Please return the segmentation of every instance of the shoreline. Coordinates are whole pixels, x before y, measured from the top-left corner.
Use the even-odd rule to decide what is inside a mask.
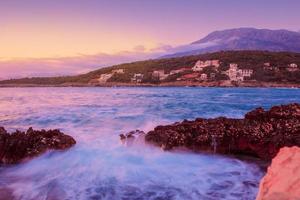
[[[156,84],[146,83],[127,83],[113,82],[109,82],[101,84],[81,83],[74,83],[52,84],[0,84],[0,88],[12,88],[33,87],[206,87],[211,87],[234,88],[296,88],[296,89],[300,88],[300,83],[285,83],[267,82],[247,81],[238,83],[236,82],[225,81],[201,82],[187,82],[180,81],[182,82],[169,82]]]

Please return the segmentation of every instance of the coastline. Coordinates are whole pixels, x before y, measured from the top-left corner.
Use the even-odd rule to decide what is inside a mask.
[[[168,82],[156,84],[146,83],[129,83],[113,82],[109,82],[101,84],[81,83],[74,83],[52,84],[0,84],[0,88],[29,87],[214,87],[237,88],[241,88],[245,87],[254,88],[300,88],[300,83],[289,83],[267,82],[248,81],[240,82],[222,81],[202,82],[180,81],[174,82]]]

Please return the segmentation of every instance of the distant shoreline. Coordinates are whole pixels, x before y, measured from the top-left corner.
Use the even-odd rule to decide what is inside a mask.
[[[202,82],[175,81],[177,82],[169,82],[157,84],[139,83],[127,83],[113,82],[109,82],[101,84],[79,83],[75,83],[53,84],[0,84],[0,88],[9,88],[16,87],[20,88],[25,87],[218,87],[239,88],[243,87],[256,88],[300,88],[300,83],[284,83],[268,82],[246,81],[238,83],[239,82],[222,81]]]

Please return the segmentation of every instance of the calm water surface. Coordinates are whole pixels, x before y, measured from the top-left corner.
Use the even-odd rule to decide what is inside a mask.
[[[58,128],[67,134],[72,135],[77,141],[77,146],[65,152],[50,152],[29,162],[0,170],[0,189],[12,191],[13,196],[19,200],[62,200],[111,199],[202,199],[206,200],[226,199],[230,200],[239,199],[255,199],[259,181],[264,173],[254,164],[231,158],[213,155],[169,152],[163,152],[158,148],[139,143],[129,147],[124,146],[120,143],[118,135],[134,129],[140,129],[148,131],[160,124],[166,124],[185,119],[193,119],[197,117],[212,117],[223,116],[240,118],[248,111],[256,107],[261,106],[268,108],[273,105],[294,102],[300,102],[300,90],[294,89],[277,89],[183,88],[1,88],[0,93],[0,125],[11,131],[18,129],[24,130],[31,126],[36,129]]]

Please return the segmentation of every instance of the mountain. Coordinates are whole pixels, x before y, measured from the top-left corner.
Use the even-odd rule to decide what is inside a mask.
[[[213,32],[209,34],[204,38],[187,45],[192,50],[182,51],[177,52],[167,55],[163,56],[164,58],[171,57],[185,56],[190,55],[194,55],[204,53],[233,50],[252,50],[275,51],[279,51],[300,52],[300,33],[286,30],[272,30],[266,29],[244,28],[238,28],[236,29],[231,29]]]

